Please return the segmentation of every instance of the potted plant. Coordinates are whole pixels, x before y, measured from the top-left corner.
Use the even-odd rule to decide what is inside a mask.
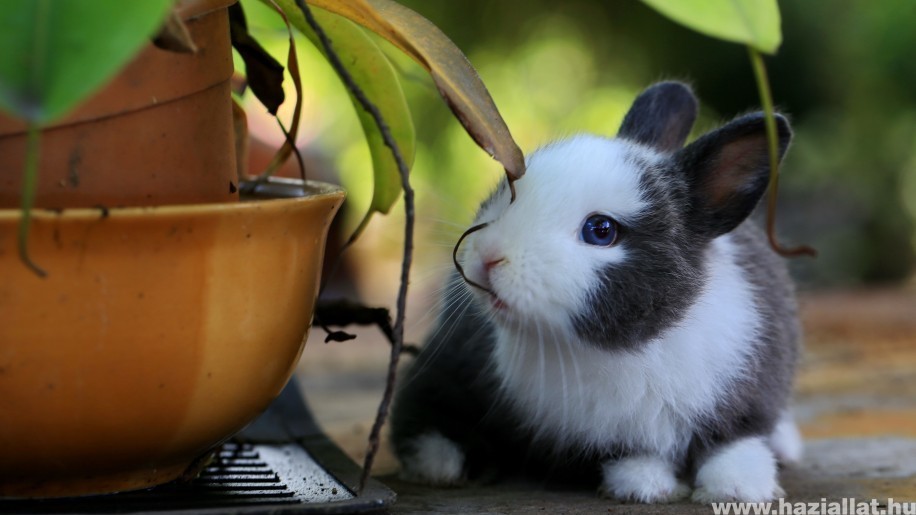
[[[55,83],[68,81],[69,91],[83,85],[83,74],[94,70],[83,70],[104,48],[81,48],[85,43],[77,39],[67,43],[84,56],[58,55],[49,56],[41,85],[21,84],[22,95],[9,95],[7,107],[15,113],[31,109],[41,111],[33,116],[42,124],[34,206],[44,208],[109,207],[237,201],[238,193],[230,192],[229,181],[235,181],[230,79],[233,72],[227,10],[234,0],[186,0],[176,5],[174,16],[182,20],[189,47],[169,50],[147,42],[104,86],[55,121],[44,124],[44,111],[55,117]],[[21,182],[29,136],[28,118],[5,115],[0,117],[0,208],[12,208],[20,206]],[[54,62],[78,58],[72,78],[53,73]],[[31,67],[21,60],[35,57],[21,52],[12,56],[6,63],[22,74]],[[92,16],[91,12],[81,12],[78,5],[67,14],[67,2],[51,8],[62,16]],[[20,32],[39,21],[37,12],[28,21],[5,17]],[[155,1],[136,10],[156,22]],[[110,37],[122,46],[117,29]],[[59,31],[51,19],[47,30]],[[119,30],[132,30],[130,22]],[[137,20],[149,25],[148,18]]]
[[[0,456],[0,496],[37,497],[100,493],[147,487],[174,479],[263,410],[290,377],[311,321],[325,234],[344,194],[339,188],[305,182],[295,186],[313,197],[240,202],[229,79],[229,21],[227,0],[151,0],[125,6],[119,1],[17,1],[0,15],[0,43],[7,56],[0,64],[0,224],[0,420],[0,443],[8,450]],[[403,119],[398,101],[389,102],[383,76],[343,63],[327,37],[340,37],[341,51],[366,51],[355,25],[339,17],[351,18],[389,39],[428,68],[448,101],[473,136],[519,175],[522,169],[521,155],[482,85],[462,55],[427,21],[388,0],[311,1],[338,14],[318,13],[330,27],[325,33],[303,1],[267,1],[320,44],[366,111],[368,140],[376,158],[374,211],[387,211],[403,185],[409,211],[413,202],[407,179],[410,137],[384,121]],[[188,53],[166,52],[143,42],[158,31]],[[127,123],[149,114],[154,118],[132,126]],[[212,35],[202,35],[206,26],[216,27]],[[411,245],[409,225],[404,248]],[[204,76],[183,80],[200,70]],[[147,69],[148,62],[167,68]]]
[[[4,116],[0,122],[3,188],[0,216],[0,298],[0,390],[2,397],[0,439],[11,450],[0,457],[0,496],[58,496],[141,488],[176,478],[197,457],[247,423],[277,395],[292,371],[310,321],[327,227],[344,194],[330,185],[309,185],[310,198],[239,203],[230,84],[232,65],[227,8],[233,1],[178,2],[173,13],[187,31],[191,52],[166,51],[148,43],[108,84],[60,118],[55,103],[56,59],[75,57],[61,50],[42,71],[40,48],[14,54],[3,72],[15,95],[5,107],[21,117]],[[57,46],[86,44],[80,77],[118,52],[105,47],[125,44],[117,35],[149,17],[156,25],[162,16],[148,12],[153,2],[126,9],[119,5],[57,3],[38,13],[42,5],[27,2],[7,12],[9,25],[32,29],[37,41],[43,28],[66,39],[68,25],[93,21],[87,10],[105,7],[116,29],[58,42]],[[32,216],[27,232],[30,268],[16,261],[16,232],[26,213]],[[15,72],[33,68],[46,75],[38,85],[26,82],[16,98]],[[8,209],[24,200],[34,206],[23,210]],[[30,164],[35,188],[21,170]],[[162,15],[172,5],[158,1]]]

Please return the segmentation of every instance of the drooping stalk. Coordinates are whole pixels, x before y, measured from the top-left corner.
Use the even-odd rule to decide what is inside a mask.
[[[414,223],[415,219],[414,192],[409,181],[409,169],[387,123],[378,108],[368,98],[343,65],[332,47],[332,43],[314,17],[304,0],[295,0],[309,25],[319,38],[330,63],[342,80],[349,91],[372,117],[380,130],[385,145],[389,147],[398,166],[404,198],[406,216],[403,257],[397,306],[386,386],[369,438],[369,446],[365,460],[359,488],[360,492],[364,489],[380,444],[380,431],[386,420],[391,402],[393,398],[397,374],[397,367],[403,347],[404,337],[404,325],[410,268],[412,263]]]
[[[794,257],[803,255],[816,256],[816,250],[808,246],[800,246],[792,248],[785,248],[778,242],[775,232],[775,221],[777,206],[779,178],[779,161],[777,132],[771,91],[762,55],[752,47],[748,46],[749,55],[754,72],[765,116],[765,126],[768,142],[770,169],[771,170],[767,203],[766,230],[770,245],[776,252],[785,257]]]

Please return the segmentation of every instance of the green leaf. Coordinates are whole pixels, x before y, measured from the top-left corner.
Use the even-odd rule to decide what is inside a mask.
[[[428,20],[415,12],[391,0],[308,0],[309,3],[349,18],[389,41],[429,71],[441,95],[474,141],[503,165],[510,183],[522,176],[525,170],[524,156],[512,137],[489,93],[466,57],[444,33]]]
[[[388,125],[408,167],[412,166],[415,152],[415,131],[409,109],[396,72],[378,46],[359,26],[340,16],[315,8],[312,13],[332,42],[333,48],[353,78],[369,99],[377,106]],[[359,106],[354,98],[357,113],[365,134],[373,163],[374,187],[369,214],[362,227],[373,212],[388,213],[400,194],[401,182],[397,165],[390,150],[385,146],[380,132],[371,115]],[[321,45],[293,0],[275,0],[287,15],[291,23],[321,50]]]
[[[45,124],[61,117],[104,84],[133,57],[156,31],[172,4],[172,0],[147,0],[126,2],[122,0],[5,0],[0,18],[0,97],[0,108],[33,123]]]
[[[686,26],[695,31],[717,38],[738,43],[746,44],[762,52],[772,54],[779,48],[782,39],[779,8],[776,0],[644,0],[642,1],[672,20]]]

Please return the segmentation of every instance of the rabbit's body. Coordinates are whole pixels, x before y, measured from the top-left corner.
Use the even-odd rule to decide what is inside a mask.
[[[799,458],[800,441],[787,411],[799,333],[792,288],[782,262],[767,246],[760,230],[744,221],[762,194],[768,174],[760,171],[761,119],[746,116],[680,150],[696,114],[695,99],[683,85],[667,83],[650,88],[633,106],[617,139],[579,136],[546,146],[529,157],[527,176],[517,183],[518,197],[511,205],[505,183],[484,203],[476,219],[489,225],[469,237],[462,257],[470,279],[488,289],[471,308],[454,302],[442,313],[438,329],[404,379],[393,416],[393,440],[406,477],[429,483],[453,483],[487,470],[542,465],[556,472],[602,472],[602,491],[615,497],[649,502],[675,500],[692,492],[696,501],[719,499],[764,500],[779,495],[774,455],[785,462]],[[467,286],[455,279],[447,296],[458,297]],[[788,126],[782,125],[783,151],[788,141]]]

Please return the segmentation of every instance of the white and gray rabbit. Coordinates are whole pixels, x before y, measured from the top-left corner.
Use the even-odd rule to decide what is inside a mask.
[[[583,134],[549,144],[528,156],[526,176],[517,182],[517,199],[511,204],[508,185],[504,181],[478,211],[475,223],[488,225],[467,237],[460,260],[475,288],[454,277],[445,295],[453,300],[473,291],[471,303],[447,302],[435,332],[402,380],[392,413],[392,441],[406,479],[444,486],[503,473],[539,471],[548,478],[594,478],[603,494],[621,500],[664,503],[690,497],[698,503],[719,500],[764,501],[784,495],[777,478],[778,463],[798,460],[802,443],[788,409],[800,334],[793,289],[783,262],[768,246],[763,233],[747,219],[766,189],[770,172],[764,118],[760,112],[740,117],[683,147],[697,114],[697,100],[687,85],[666,81],[650,87],[635,100],[615,139]],[[786,118],[776,115],[781,156],[792,138]]]

